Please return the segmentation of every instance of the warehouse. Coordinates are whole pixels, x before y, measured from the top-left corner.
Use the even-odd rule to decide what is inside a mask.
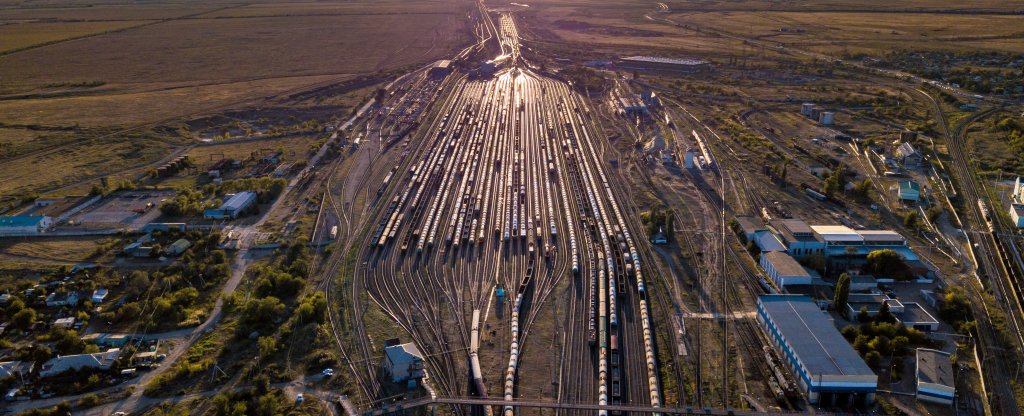
[[[917,400],[947,405],[952,405],[956,391],[953,376],[953,366],[949,353],[930,349],[917,348],[916,353],[916,396]]]
[[[27,235],[38,234],[47,230],[52,226],[52,218],[47,216],[0,216],[0,236],[7,235]]]
[[[760,264],[767,274],[777,286],[794,285],[810,285],[812,281],[812,275],[789,255],[783,252],[776,251],[762,253],[760,260]]]
[[[811,403],[843,407],[850,406],[863,407],[874,401],[874,396],[877,389],[877,377],[839,332],[825,313],[821,311],[810,297],[802,295],[763,295],[758,298],[758,324],[771,341]]]
[[[209,209],[204,212],[204,218],[211,219],[232,219],[237,218],[241,215],[256,202],[257,197],[256,193],[249,191],[244,191],[230,196],[218,209]]]
[[[681,59],[660,57],[638,56],[624,57],[619,60],[618,65],[621,69],[638,70],[649,70],[654,71],[692,73],[707,71],[711,69],[711,65],[708,61],[693,59]]]

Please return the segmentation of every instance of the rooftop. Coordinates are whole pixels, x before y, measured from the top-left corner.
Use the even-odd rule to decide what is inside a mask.
[[[902,181],[899,183],[900,191],[903,192],[911,191],[920,192],[920,186],[914,181],[906,180],[908,181]]]
[[[39,224],[46,217],[39,215],[40,216],[30,215],[28,216],[0,216],[0,227],[15,227],[34,226]]]
[[[688,66],[708,64],[708,61],[696,59],[684,58],[671,58],[663,57],[641,56],[633,56],[629,57],[620,58],[625,61],[640,62],[660,63],[678,65],[686,65]]]
[[[926,310],[917,303],[912,302],[903,303],[904,311],[894,315],[903,323],[922,323],[937,324],[938,320],[934,317]]]
[[[758,231],[766,229],[764,222],[758,217],[751,216],[747,215],[740,215],[735,217],[736,221],[739,226],[744,232],[748,232],[752,233]]]
[[[865,242],[902,242],[906,240],[902,235],[894,231],[886,230],[858,230],[857,233],[862,237]]]
[[[796,260],[784,252],[776,251],[770,251],[762,254],[765,258],[781,276],[811,276]]]
[[[825,313],[820,310],[810,297],[803,295],[761,295],[758,301],[803,364],[810,375],[876,376],[872,371],[834,326]]]
[[[775,235],[770,232],[765,231],[757,232],[754,238],[756,245],[763,251],[786,251],[786,247]]]
[[[1015,212],[1017,216],[1024,217],[1024,204],[1011,204],[1011,209]]]
[[[938,384],[951,387],[954,386],[953,373],[953,367],[949,353],[930,349],[919,348],[916,350],[917,360],[917,375],[919,383],[923,383]]]
[[[782,236],[787,241],[816,241],[819,239],[814,235],[814,230],[803,221],[794,219],[782,219],[769,222]]]
[[[421,360],[423,359],[422,353],[418,349],[414,343],[406,343],[387,347],[384,351],[390,361],[394,363],[395,362],[408,361],[409,357]]]
[[[233,195],[226,201],[221,205],[221,209],[240,209],[248,202],[250,198],[255,199],[256,195],[254,192],[248,191],[242,191],[244,192],[239,192]]]
[[[831,242],[861,242],[864,240],[860,233],[846,226],[838,225],[821,225],[817,226],[811,226],[812,229],[826,241]]]

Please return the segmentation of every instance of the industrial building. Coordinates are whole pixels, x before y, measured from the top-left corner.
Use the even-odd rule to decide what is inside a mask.
[[[753,241],[758,232],[767,231],[767,228],[760,218],[748,215],[737,215],[735,218],[737,224],[747,241]]]
[[[953,364],[948,353],[931,349],[917,348],[916,353],[916,387],[915,396],[917,400],[946,405],[952,405],[956,394]]]
[[[711,64],[707,61],[695,59],[682,59],[661,57],[639,56],[621,57],[617,63],[619,68],[627,70],[640,70],[683,73],[694,73],[707,71],[711,69]]]
[[[874,401],[877,384],[877,377],[840,333],[829,318],[810,297],[803,295],[761,295],[757,303],[757,318],[759,327],[763,330],[782,359],[796,379],[799,386],[811,403],[827,406],[848,406],[863,407]]]
[[[915,181],[909,180],[904,181],[900,181],[898,189],[898,198],[903,201],[915,203],[919,201],[920,195],[920,186]]]
[[[783,252],[775,251],[762,253],[760,260],[760,265],[775,284],[780,287],[788,285],[810,285],[812,282],[812,276],[808,271],[789,255]]]
[[[791,219],[772,220],[768,223],[786,247],[786,251],[791,256],[798,259],[803,258],[809,255],[823,253],[825,247],[824,243],[811,227],[801,220]]]
[[[440,60],[435,63],[429,70],[429,74],[431,78],[438,79],[443,79],[451,72],[452,64],[451,60]]]
[[[895,317],[898,322],[909,328],[925,332],[933,332],[939,330],[939,321],[921,305],[915,302],[908,302],[904,303],[899,300],[880,293],[851,293],[848,298],[847,309],[848,316],[853,317],[857,316],[861,311],[865,311],[869,317],[875,317],[880,311],[883,303],[887,305],[890,313]]]
[[[235,219],[242,215],[246,210],[256,203],[257,197],[256,193],[249,191],[243,191],[230,196],[219,208],[213,209],[209,209],[204,212],[204,218],[221,220],[226,219]]]
[[[618,101],[619,101],[620,112],[628,116],[632,116],[646,114],[649,108],[639,95],[634,94],[626,96],[619,97]]]
[[[423,355],[413,343],[407,343],[388,346],[384,348],[385,356],[384,362],[385,370],[391,377],[393,383],[398,383],[418,380],[423,377],[424,373]]]
[[[0,236],[32,235],[44,232],[50,228],[53,224],[52,217],[46,216],[22,215],[24,216],[0,216]]]

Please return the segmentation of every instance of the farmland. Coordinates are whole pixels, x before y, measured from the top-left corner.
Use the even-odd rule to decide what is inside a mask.
[[[147,166],[195,138],[177,136],[173,128],[192,119],[231,110],[261,107],[277,97],[424,64],[447,55],[471,39],[463,15],[469,3],[432,1],[414,3],[361,1],[338,4],[268,2],[249,4],[223,2],[144,4],[116,2],[102,5],[82,4],[0,3],[0,127],[0,173],[5,178],[0,197],[26,190],[47,191],[85,178]],[[324,95],[318,98],[354,105],[360,98],[344,99],[349,90],[337,96]],[[351,108],[337,107],[339,118]],[[110,145],[100,152],[97,144]]]

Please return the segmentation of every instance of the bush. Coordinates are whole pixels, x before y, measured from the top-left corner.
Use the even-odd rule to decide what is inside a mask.
[[[81,397],[78,403],[78,407],[88,408],[97,406],[100,402],[99,396],[95,394],[88,394],[82,397]]]

